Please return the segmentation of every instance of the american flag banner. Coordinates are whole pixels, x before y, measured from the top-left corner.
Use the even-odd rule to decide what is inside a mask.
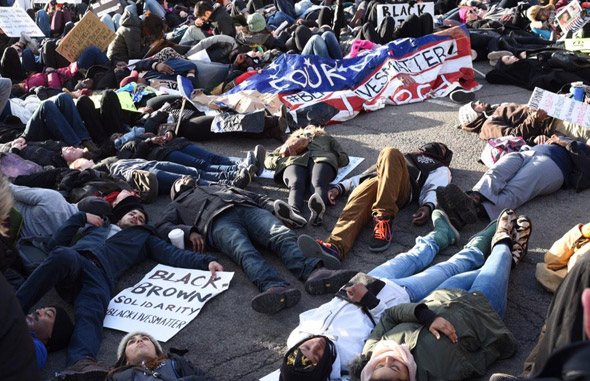
[[[389,43],[358,57],[336,60],[316,56],[284,54],[263,70],[234,88],[228,93],[233,94],[246,90],[252,93],[276,94],[302,126],[307,123],[328,124],[349,120],[362,111],[374,111],[388,105],[398,105],[423,101],[430,98],[445,96],[458,87],[472,92],[481,86],[476,82],[472,65],[469,33],[463,25],[418,38],[405,38]]]

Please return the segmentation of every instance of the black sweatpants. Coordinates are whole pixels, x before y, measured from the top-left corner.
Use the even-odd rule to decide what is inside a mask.
[[[283,181],[289,190],[288,203],[301,212],[306,191],[309,183],[311,194],[315,193],[319,194],[326,205],[329,205],[328,196],[329,185],[335,178],[337,173],[333,166],[325,162],[315,163],[311,158],[307,167],[296,165],[289,165],[283,172]]]

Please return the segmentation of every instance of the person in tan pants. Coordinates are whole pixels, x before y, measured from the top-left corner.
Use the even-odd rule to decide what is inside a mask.
[[[402,154],[397,148],[389,147],[381,151],[376,164],[362,174],[335,185],[329,192],[329,201],[334,204],[336,197],[350,191],[350,197],[327,241],[315,240],[311,236],[303,235],[299,237],[299,245],[306,248],[307,253],[315,251],[319,255],[328,253],[342,260],[348,253],[361,230],[372,217],[374,222],[374,229],[369,250],[376,252],[384,251],[390,246],[392,238],[392,222],[401,208],[417,199],[420,206],[413,215],[413,223],[419,225],[424,224],[437,204],[435,191],[438,186],[444,186],[450,183],[451,175],[448,167],[453,153],[442,143],[430,143],[423,146],[415,153]]]

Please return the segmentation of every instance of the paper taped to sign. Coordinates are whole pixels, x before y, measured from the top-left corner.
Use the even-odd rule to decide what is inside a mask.
[[[22,32],[24,32],[32,37],[46,37],[40,29],[26,12],[25,9],[13,7],[0,7],[0,29],[9,37],[20,37]]]
[[[216,278],[212,279],[210,272],[206,271],[171,267],[159,264],[155,267],[137,284],[120,292],[110,301],[103,326],[125,332],[142,331],[149,332],[159,341],[166,342],[192,321],[199,313],[207,301],[229,288],[234,272],[217,272]]]
[[[97,46],[101,51],[105,51],[110,43],[115,37],[115,33],[108,28],[96,15],[91,12],[87,12],[84,16],[67,35],[60,43],[56,51],[69,61],[72,62],[76,61],[82,52],[87,48],[91,46]]]
[[[407,3],[383,4],[377,5],[377,25],[381,25],[381,22],[387,17],[391,17],[394,19],[396,27],[400,25],[405,21],[408,16],[413,15],[419,16],[423,14],[428,13],[434,16],[434,2],[427,2],[423,3],[416,3],[412,6]]]
[[[533,109],[542,109],[550,116],[560,120],[573,123],[581,126],[585,128],[590,128],[590,105],[579,101],[550,92],[540,88],[536,87],[533,92],[527,106]]]
[[[556,15],[556,19],[562,31],[566,32],[571,31],[575,32],[583,25],[585,21],[582,16],[582,8],[577,0],[573,0],[566,6],[561,9]]]
[[[89,5],[91,10],[96,16],[100,18],[108,14],[112,15],[115,14],[119,14],[123,12],[123,8],[119,0],[99,0]]]

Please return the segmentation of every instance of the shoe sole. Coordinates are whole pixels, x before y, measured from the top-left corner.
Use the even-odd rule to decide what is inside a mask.
[[[263,172],[265,168],[264,162],[265,162],[266,153],[266,149],[263,147],[259,145],[257,145],[254,150],[254,155],[256,162],[256,176],[260,176]]]
[[[274,314],[284,309],[289,308],[297,304],[301,297],[301,291],[294,289],[289,289],[282,293],[263,293],[253,298],[251,305],[252,309],[259,313],[268,314]]]
[[[492,52],[488,53],[487,58],[487,59],[491,61],[494,60],[496,61],[506,56],[513,56],[514,54],[508,51],[494,51],[496,52]]]
[[[329,293],[336,293],[343,286],[350,281],[351,277],[352,278],[359,272],[352,270],[348,271],[339,273],[327,278],[308,281],[305,284],[305,289],[308,294],[313,295],[323,295]]]
[[[475,95],[473,92],[469,92],[461,90],[456,90],[450,94],[449,98],[456,103],[465,104],[474,100],[475,99]]]
[[[325,268],[332,270],[337,270],[341,268],[341,263],[339,259],[330,254],[325,253],[322,249],[320,244],[311,237],[306,235],[302,235],[298,237],[297,243],[304,256],[310,258],[317,258],[321,259],[323,263]]]
[[[321,201],[321,196],[315,194],[308,200],[308,206],[311,212],[310,222],[313,226],[317,226],[321,225],[323,221],[323,217],[326,209],[325,204]],[[319,202],[318,200],[319,197]]]
[[[275,213],[279,218],[282,222],[287,224],[294,228],[302,228],[307,224],[307,220],[300,216],[294,214],[291,209],[286,203],[282,202],[278,202],[274,204],[274,209]]]
[[[447,224],[453,232],[455,235],[455,240],[454,240],[450,243],[454,245],[457,244],[460,240],[460,234],[456,227],[452,224],[446,212],[442,211],[441,215],[444,219]]]
[[[455,211],[459,216],[463,222],[467,224],[471,224],[477,222],[477,213],[474,207],[470,207],[469,205],[474,203],[474,201],[460,189],[457,185],[453,184],[449,184],[445,189],[446,197],[446,201],[449,205],[451,209]]]
[[[390,240],[386,245],[376,248],[369,247],[369,251],[373,252],[374,253],[382,252],[386,250],[391,246],[392,240]]]
[[[452,209],[447,198],[447,194],[445,191],[444,187],[438,187],[435,192],[436,192],[437,200],[441,209],[443,210],[447,217],[451,225],[458,231],[462,229],[466,225],[459,215],[456,211]]]

